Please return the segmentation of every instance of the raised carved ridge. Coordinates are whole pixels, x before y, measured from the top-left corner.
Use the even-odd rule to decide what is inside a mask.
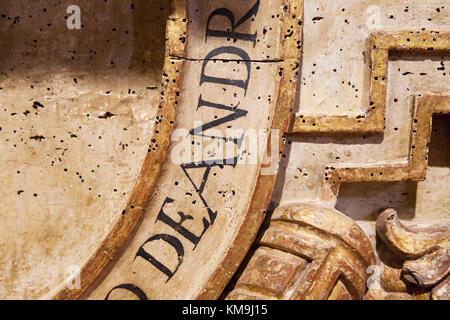
[[[102,244],[83,267],[79,276],[81,280],[80,288],[62,288],[54,298],[55,300],[68,299],[77,299],[95,282],[101,273],[114,258],[117,253],[141,220],[142,214],[157,180],[166,156],[166,152],[174,125],[178,100],[179,90],[184,61],[175,57],[182,55],[185,50],[185,39],[187,24],[186,17],[186,10],[184,0],[171,0],[172,8],[172,13],[167,22],[166,31],[166,43],[164,63],[162,75],[162,88],[160,105],[157,112],[152,141],[148,148],[148,152],[143,164],[139,178],[134,187],[126,207],[118,221],[104,240]]]
[[[220,267],[216,270],[198,296],[197,299],[217,299],[220,295],[241,263],[255,238],[263,221],[266,210],[269,204],[270,197],[275,183],[276,173],[271,175],[265,175],[260,172],[257,178],[253,194],[251,198],[247,213],[247,217]],[[283,61],[282,66],[283,73],[281,78],[277,95],[277,100],[275,108],[271,127],[273,131],[277,131],[282,133],[287,131],[289,124],[289,115],[292,111],[292,106],[294,102],[298,75],[300,66],[301,46],[302,40],[303,0],[285,0],[285,19],[283,25],[283,32],[284,38],[282,52]],[[284,144],[284,135],[280,134],[278,138],[279,153],[281,154]],[[272,137],[270,133],[268,139],[267,149],[270,153],[271,147]],[[261,170],[274,164],[273,163],[261,164]],[[267,155],[273,158],[271,154]],[[280,155],[276,158],[279,159]]]
[[[433,114],[446,114],[450,113],[450,96],[436,95],[426,95],[416,99],[410,142],[410,149],[408,162],[404,164],[376,165],[356,167],[335,168],[331,166],[326,168],[325,177],[325,183],[322,190],[322,200],[328,200],[337,196],[340,184],[344,182],[364,182],[368,181],[375,182],[400,181],[417,181],[424,180],[428,163],[428,151],[431,134]],[[328,194],[331,190],[332,194]]]
[[[323,299],[361,299],[366,291],[367,267],[375,263],[375,256],[369,240],[361,229],[353,221],[336,210],[332,208],[310,204],[293,204],[280,207],[274,211],[270,224],[260,240],[258,248],[245,268],[233,291],[228,295],[226,299],[292,299],[296,300]]]
[[[293,122],[292,133],[354,133],[360,134],[373,133],[380,133],[384,131],[385,126],[386,104],[386,99],[388,80],[388,70],[389,52],[393,51],[400,52],[448,52],[450,49],[450,32],[426,31],[405,31],[392,33],[384,32],[376,33],[372,34],[369,40],[370,46],[370,56],[371,60],[370,71],[371,72],[370,81],[369,103],[364,113],[356,116],[340,115],[336,116],[303,114],[296,114]]]
[[[450,224],[437,224],[425,228],[417,226],[404,225],[399,219],[395,210],[387,209],[377,218],[377,234],[396,257],[403,260],[401,269],[395,269],[379,262],[383,270],[380,275],[380,280],[376,287],[371,285],[365,299],[431,299],[449,299],[450,289],[448,282],[448,276],[450,272]]]

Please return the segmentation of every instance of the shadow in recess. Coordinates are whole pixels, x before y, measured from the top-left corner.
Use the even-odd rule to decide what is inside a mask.
[[[387,208],[394,208],[397,212],[401,220],[410,220],[414,218],[415,214],[415,210],[417,186],[417,182],[365,182],[361,183],[345,183],[341,185],[336,207],[339,211],[343,212],[352,219],[358,221],[375,221],[380,213]]]
[[[448,145],[450,141],[450,115],[433,115],[432,124],[432,131],[429,152],[429,167],[450,167],[450,151]]]

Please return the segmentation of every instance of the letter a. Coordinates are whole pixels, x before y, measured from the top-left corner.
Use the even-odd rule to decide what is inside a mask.
[[[68,29],[71,30],[77,29],[81,29],[81,11],[79,6],[75,5],[70,5],[67,9],[67,14],[72,14],[72,15],[68,17],[66,24]]]

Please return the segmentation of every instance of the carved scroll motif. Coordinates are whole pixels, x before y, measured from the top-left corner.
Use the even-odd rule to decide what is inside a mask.
[[[404,225],[398,218],[396,211],[392,209],[387,209],[377,218],[377,234],[395,256],[404,259],[402,269],[395,269],[385,266],[381,276],[382,292],[373,293],[377,290],[370,290],[365,299],[392,299],[401,296],[406,297],[413,294],[425,295],[429,298],[431,290],[431,298],[448,300],[450,296],[450,289],[448,277],[450,270],[450,225],[437,225],[425,228]],[[386,291],[397,292],[387,294]]]

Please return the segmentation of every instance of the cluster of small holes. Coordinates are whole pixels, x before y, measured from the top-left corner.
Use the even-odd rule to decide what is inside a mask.
[[[48,163],[40,163],[47,170],[60,170],[66,175],[73,175],[80,184],[87,184],[86,191],[94,192],[98,189],[89,184],[97,180],[96,175],[103,165],[99,163],[93,168],[70,167],[65,164],[74,156],[72,145],[76,140],[75,145],[84,144],[87,150],[94,150],[106,143],[102,131],[92,130],[92,124],[96,121],[111,121],[122,116],[109,110],[94,112],[84,112],[85,120],[81,120],[79,127],[68,126],[63,123],[67,120],[62,118],[61,125],[68,128],[65,133],[59,131],[55,134],[50,128],[40,129],[34,124],[46,119],[52,111],[59,96],[64,96],[59,83],[54,85],[53,81],[35,81],[31,75],[25,76],[30,82],[27,93],[29,99],[21,98],[15,106],[2,103],[3,116],[14,117],[14,121],[8,121],[8,125],[3,125],[0,131],[4,145],[10,148],[12,152],[20,147],[36,150],[46,150],[42,156]],[[58,3],[39,9],[30,7],[30,14],[13,15],[7,12],[0,13],[0,27],[6,32],[23,32],[12,28],[22,28],[28,24],[38,26],[30,43],[25,44],[23,55],[32,56],[43,56],[56,40],[52,39],[52,34],[59,30],[63,33],[68,31],[65,25],[67,20],[66,7]],[[105,56],[113,52],[112,48],[120,37],[135,37],[131,29],[126,27],[126,23],[110,20],[112,25],[103,37],[104,42],[98,43],[96,47],[80,47],[76,49],[67,51],[67,57],[71,62],[83,65],[87,59],[92,65],[104,62],[114,68],[118,65],[119,58],[114,56],[106,61]],[[122,152],[128,152],[133,155],[138,149],[129,147],[139,142],[139,137],[125,141],[121,140],[117,141],[117,145]],[[139,93],[134,87],[119,90],[107,89],[102,94],[109,95],[120,95],[127,94],[133,96]],[[5,65],[4,77],[14,78],[16,72],[20,72],[24,67],[12,63]],[[25,188],[13,191],[21,197],[30,194],[37,198],[40,193],[34,190],[31,184]],[[65,83],[67,89],[76,86],[85,86],[84,76],[77,75],[70,78],[71,84]],[[121,192],[118,186],[110,190],[102,190],[95,195],[102,198],[102,193],[119,193],[125,196],[127,192]],[[89,25],[82,24],[82,31],[70,31],[74,34],[89,29]],[[10,92],[10,85],[0,88],[4,94]],[[16,174],[23,176],[27,169],[16,170]],[[158,87],[146,85],[145,90],[154,90]],[[130,11],[135,11],[136,3],[130,3]],[[105,6],[115,4],[104,0]],[[141,65],[147,64],[146,59],[141,59]],[[88,21],[85,11],[83,22]],[[163,6],[159,11],[168,11]],[[68,188],[63,188],[63,192],[69,192]],[[49,145],[55,147],[47,151]],[[18,127],[11,130],[13,125]],[[121,176],[119,170],[116,175]],[[68,105],[64,108],[73,108]],[[124,132],[129,129],[124,127]],[[66,60],[64,63],[71,63]]]

